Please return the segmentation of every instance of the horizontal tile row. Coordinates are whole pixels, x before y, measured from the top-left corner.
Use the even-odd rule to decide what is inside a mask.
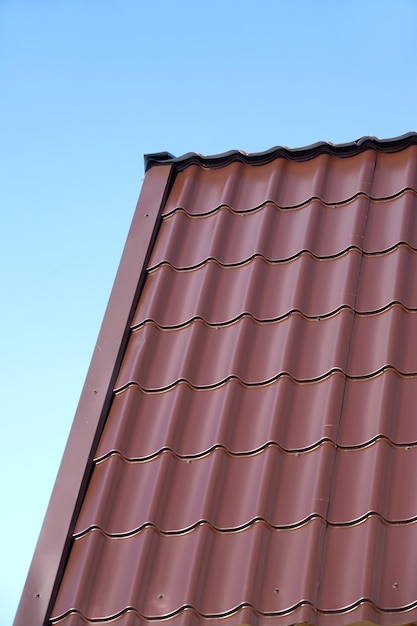
[[[417,312],[410,312],[397,304],[379,313],[371,315],[356,315],[349,309],[343,309],[331,317],[307,319],[296,311],[278,322],[259,323],[248,315],[233,323],[223,326],[210,326],[199,319],[184,327],[165,330],[150,321],[132,332],[116,384],[117,390],[133,382],[146,390],[162,390],[184,380],[197,387],[216,386],[233,376],[248,384],[261,384],[285,373],[300,381],[315,380],[338,368],[351,377],[369,376],[390,365],[403,374],[417,373]]]
[[[348,380],[338,371],[315,383],[297,383],[285,375],[269,385],[248,387],[233,379],[215,389],[197,390],[182,382],[164,393],[147,393],[133,385],[115,395],[96,453],[97,460],[115,450],[129,459],[146,459],[166,448],[181,456],[197,456],[219,445],[236,454],[251,452],[273,442],[285,450],[294,451],[306,449],[328,439],[343,447],[361,446],[378,437],[385,437],[397,444],[417,443],[417,420],[415,416],[415,400],[417,396],[417,376],[404,377],[389,369],[372,378]]]
[[[406,522],[417,518],[417,446],[396,447],[383,438],[362,449],[336,450],[333,444],[327,441],[306,452],[286,453],[272,444],[253,455],[233,456],[225,450],[217,448],[204,456],[191,459],[178,458],[171,452],[163,452],[151,460],[140,462],[128,462],[118,455],[113,455],[95,465],[89,491],[84,502],[74,531],[76,535],[96,526],[109,534],[130,534],[149,524],[166,533],[182,532],[204,521],[222,531],[242,528],[257,519],[262,519],[272,526],[281,527],[300,525],[313,516],[319,516],[336,525],[353,523],[370,514],[376,514],[390,522]]]
[[[334,626],[336,622],[340,626],[367,625],[371,622],[383,626],[397,626],[401,623],[415,626],[415,620],[417,616],[417,607],[413,606],[409,609],[402,610],[401,613],[381,610],[365,599],[352,609],[345,611],[331,612],[327,613],[315,610],[310,604],[304,603],[291,610],[282,614],[266,615],[261,614],[251,607],[245,606],[221,618],[221,626],[240,626],[244,625],[259,626],[286,626],[294,624],[317,626]],[[213,619],[201,615],[190,607],[185,607],[169,618],[147,619],[131,608],[114,618],[91,621],[79,613],[68,614],[61,619],[53,620],[52,624],[59,624],[59,626],[110,626],[209,626],[213,624]]]
[[[269,320],[281,318],[296,310],[308,317],[330,315],[342,306],[350,307],[360,313],[373,312],[398,302],[409,308],[417,308],[417,282],[410,280],[410,276],[417,276],[417,253],[406,246],[400,246],[387,253],[373,256],[362,256],[358,250],[353,249],[338,257],[320,261],[306,252],[290,261],[276,264],[268,262],[262,257],[256,257],[243,265],[222,267],[215,261],[208,261],[194,270],[179,271],[168,265],[162,265],[156,270],[148,274],[143,292],[132,323],[133,327],[153,319],[158,325],[166,327],[183,325],[194,318],[199,317],[211,324],[221,324],[237,318],[244,313],[249,313],[257,320]]]
[[[370,254],[386,251],[403,242],[417,249],[417,196],[415,191],[407,191],[390,201],[372,201],[361,195],[345,205],[325,206],[320,200],[311,200],[302,208],[291,210],[281,210],[271,203],[266,203],[258,210],[246,213],[237,213],[226,207],[219,208],[205,217],[192,217],[180,210],[162,220],[156,243],[149,262],[149,268],[154,268],[166,261],[178,268],[195,267],[211,257],[224,265],[240,263],[256,255],[260,255],[271,261],[280,261],[290,259],[304,251],[308,251],[317,257],[336,256],[353,247]]]
[[[255,166],[235,162],[223,168],[209,169],[196,165],[192,165],[182,172],[178,173],[164,209],[164,214],[168,214],[180,207],[195,214],[204,214],[223,204],[230,206],[237,210],[247,210],[258,206],[266,200],[272,201],[283,208],[301,205],[314,197],[322,199],[325,203],[341,203],[361,193],[366,194],[373,198],[388,198],[407,188],[417,189],[417,146],[412,146],[407,149],[397,153],[386,154],[368,150],[352,157],[344,158],[323,154],[309,161],[294,161],[284,158],[279,158],[265,165]]]
[[[273,530],[260,521],[239,532],[219,533],[204,525],[182,535],[162,535],[150,527],[128,538],[109,538],[94,529],[74,542],[54,608],[52,617],[56,618],[75,609],[88,618],[101,619],[116,615],[128,608],[133,608],[141,615],[150,618],[169,617],[185,607],[193,607],[200,615],[221,617],[246,605],[253,607],[260,613],[273,615],[288,612],[303,603],[309,603],[322,612],[347,610],[365,599],[381,609],[395,611],[415,604],[417,596],[417,579],[415,575],[415,562],[407,557],[417,551],[417,524],[388,525],[377,518],[369,518],[360,524],[343,527],[327,527],[321,519],[313,519],[303,526],[288,530]],[[131,575],[119,575],[120,566]],[[321,585],[316,586],[321,571]]]

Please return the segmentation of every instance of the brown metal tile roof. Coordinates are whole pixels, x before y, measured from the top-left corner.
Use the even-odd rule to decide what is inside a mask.
[[[417,620],[417,324],[417,135],[411,134],[388,141],[367,138],[340,146],[321,144],[297,150],[278,148],[255,155],[233,152],[208,158],[193,154],[176,159],[165,153],[147,157],[148,170],[105,319],[15,624],[34,624],[142,626],[203,626],[215,621],[228,626],[309,623],[321,626],[346,625],[362,621],[397,626]]]

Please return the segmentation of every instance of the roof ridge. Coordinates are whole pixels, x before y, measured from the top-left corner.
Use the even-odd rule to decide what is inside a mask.
[[[363,136],[350,142],[336,144],[329,142],[321,141],[305,146],[296,148],[284,146],[276,146],[264,151],[253,153],[247,153],[241,150],[232,150],[217,154],[208,156],[193,152],[189,152],[176,158],[169,152],[148,153],[144,155],[144,163],[145,171],[156,165],[176,164],[176,170],[181,170],[193,164],[209,167],[213,169],[223,167],[235,161],[255,165],[265,164],[279,157],[284,157],[291,160],[298,161],[309,160],[321,154],[329,154],[335,156],[346,157],[355,155],[368,149],[373,149],[384,152],[394,152],[399,151],[411,145],[417,145],[417,132],[412,131],[393,138],[381,139],[374,136]]]

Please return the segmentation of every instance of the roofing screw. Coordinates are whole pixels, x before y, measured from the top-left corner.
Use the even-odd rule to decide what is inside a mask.
[[[394,582],[392,585],[393,588],[395,589],[399,587],[399,583],[398,582]]]
[[[145,213],[145,217],[148,217],[150,215],[147,213]]]
[[[187,463],[190,464],[192,463],[192,460],[191,459],[187,459]]]
[[[163,594],[158,594],[157,597],[159,600],[163,599]]]
[[[277,594],[279,593],[279,588],[275,587],[274,589],[274,593]]]
[[[97,390],[94,389],[92,392],[94,396],[95,395],[97,394]]]
[[[36,593],[35,596],[36,598],[40,598],[40,593]]]

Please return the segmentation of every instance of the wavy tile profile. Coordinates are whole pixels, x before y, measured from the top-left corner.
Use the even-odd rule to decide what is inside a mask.
[[[337,372],[315,383],[297,383],[287,376],[282,376],[272,383],[264,386],[246,386],[236,379],[231,379],[222,385],[211,389],[196,389],[185,383],[179,383],[163,393],[146,393],[135,385],[128,386],[115,395],[96,454],[97,461],[114,451],[131,460],[145,460],[157,455],[161,450],[171,450],[179,456],[190,457],[201,455],[219,446],[234,454],[244,454],[259,450],[267,444],[274,442],[285,451],[297,451],[315,446],[324,438],[336,443],[342,397],[345,383],[343,374]],[[354,402],[361,390],[356,385],[351,401],[353,417],[357,415]],[[365,391],[360,396],[382,398],[380,385],[374,393]],[[417,388],[417,377],[414,385],[406,396],[410,398]],[[417,423],[413,433],[417,442]]]
[[[66,597],[64,587],[58,595],[55,610],[58,617],[75,607],[87,618],[113,618],[128,608],[136,608],[139,614],[148,619],[166,619],[191,606],[201,616],[221,618],[238,611],[243,605],[251,607],[264,616],[288,613],[302,603],[317,607],[321,612],[344,611],[354,608],[361,601],[366,599],[381,610],[392,611],[415,605],[416,581],[403,565],[408,553],[417,549],[416,524],[400,526],[387,525],[373,517],[358,525],[327,528],[322,520],[314,519],[295,530],[272,530],[262,522],[254,523],[243,532],[219,533],[204,525],[185,534],[165,536],[149,528],[129,538],[109,538],[96,530],[75,541],[68,565],[70,597]],[[346,565],[350,561],[365,564],[346,585]],[[130,572],[132,577],[109,575],[121,561]],[[317,579],[321,565],[324,584],[317,592]],[[324,538],[326,540],[322,564],[321,555]],[[94,576],[94,585],[89,585],[90,576]]]
[[[255,256],[261,256],[272,262],[288,261],[307,251],[317,258],[323,258],[339,256],[352,248],[371,254],[385,252],[402,243],[413,249],[417,249],[416,213],[417,195],[414,190],[404,190],[391,200],[383,198],[371,200],[366,196],[361,195],[340,205],[327,205],[318,199],[310,199],[302,207],[294,209],[281,209],[271,202],[267,202],[254,210],[244,212],[221,205],[208,215],[198,216],[190,215],[180,208],[163,219],[158,237],[149,262],[149,269],[153,269],[164,263],[170,264],[176,268],[183,269],[198,267],[211,258],[223,265],[243,264]],[[171,245],[173,240],[178,240],[178,246]]]
[[[88,485],[72,529],[72,543],[50,615],[51,623],[67,626],[163,626],[205,626],[209,624],[265,626],[287,626],[303,622],[321,626],[346,626],[361,622],[398,626],[417,620],[417,197],[417,147],[414,134],[387,142],[372,139],[337,147],[321,144],[298,152],[280,148],[257,156],[232,153],[217,157],[188,156],[166,161],[163,155],[147,161],[155,169],[158,159],[174,168],[146,265],[146,278],[129,320],[127,344],[115,374],[112,399],[96,446]]]
[[[283,451],[294,452],[310,449],[326,439],[345,448],[364,446],[379,438],[385,438],[398,445],[413,445],[417,443],[417,423],[414,404],[417,393],[417,376],[403,377],[390,368],[373,377],[346,379],[339,371],[314,383],[297,383],[287,376],[281,377],[269,385],[248,387],[233,379],[216,388],[200,390],[181,383],[162,393],[147,393],[133,385],[116,394],[96,453],[96,460],[101,460],[114,451],[129,460],[148,460],[164,450],[170,450],[180,457],[189,458],[205,454],[219,446],[234,454],[244,454],[259,450],[269,443],[276,443]]]
[[[233,455],[224,448],[217,448],[200,456],[191,458],[178,457],[171,451],[160,452],[153,460],[131,462],[114,453],[98,464],[90,485],[100,496],[96,501],[85,502],[78,519],[74,534],[83,534],[93,527],[99,528],[109,535],[130,535],[149,525],[156,527],[164,534],[183,533],[202,523],[208,523],[216,530],[225,532],[241,529],[257,520],[263,520],[273,528],[295,527],[314,517],[327,518],[329,524],[344,525],[361,520],[370,515],[376,515],[388,522],[401,523],[417,520],[417,446],[398,447],[383,438],[363,447],[350,449],[336,449],[332,442],[326,441],[309,450],[293,453],[283,452],[277,445],[268,444],[262,449],[249,454]],[[272,499],[269,493],[258,488],[265,481],[276,495]],[[400,484],[411,497],[405,501],[396,488]],[[329,488],[332,481],[333,496],[329,499]],[[367,477],[366,484],[362,485],[363,475]]]
[[[201,319],[212,325],[224,325],[249,312],[257,321],[277,321],[296,311],[307,317],[329,317],[343,307],[354,309],[359,313],[373,313],[389,307],[392,303],[401,303],[404,308],[417,309],[417,295],[413,283],[407,278],[417,272],[417,252],[404,245],[400,244],[387,252],[370,255],[362,255],[359,250],[351,248],[337,257],[316,258],[310,253],[304,252],[289,261],[277,262],[267,261],[264,256],[255,256],[242,265],[222,265],[210,258],[195,269],[183,271],[168,264],[162,264],[155,270],[149,273],[139,306],[133,320],[133,329],[153,319],[162,328],[180,327],[196,319]],[[159,292],[166,294],[166,301],[162,301],[155,296]],[[169,297],[170,292],[176,293],[179,301],[177,306],[174,299]],[[357,278],[360,271],[362,279],[357,292]],[[260,281],[263,285],[263,291],[257,295]]]
[[[133,332],[126,353],[116,384],[116,389],[120,389],[133,382],[145,390],[152,391],[167,389],[183,380],[188,381],[192,386],[201,388],[216,386],[233,377],[249,385],[262,384],[273,380],[284,372],[296,380],[303,381],[316,380],[335,370],[344,370],[350,329],[354,318],[352,310],[342,310],[330,318],[307,320],[299,313],[294,313],[284,320],[270,323],[261,323],[246,315],[234,323],[224,326],[211,326],[200,320],[180,329],[162,330],[153,321]],[[386,363],[379,361],[377,354],[369,365],[371,374]],[[299,349],[300,337],[304,337],[304,355]],[[411,367],[412,355],[406,365]],[[164,368],[159,365],[163,358]]]

